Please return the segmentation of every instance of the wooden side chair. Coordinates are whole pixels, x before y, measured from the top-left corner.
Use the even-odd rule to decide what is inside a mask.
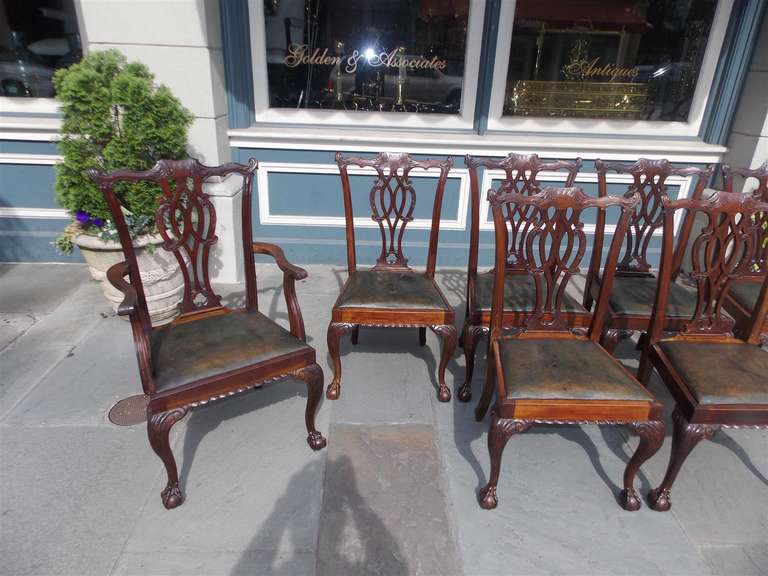
[[[768,211],[768,204],[748,195],[717,192],[708,200],[663,200],[663,216],[666,221],[659,283],[649,335],[640,363],[638,378],[647,383],[652,367],[656,369],[675,400],[673,440],[670,461],[663,482],[649,494],[650,505],[656,510],[663,511],[671,507],[670,493],[674,481],[686,457],[702,438],[712,437],[721,427],[768,427],[768,352],[760,349],[760,331],[768,311],[768,276],[764,272],[756,305],[751,314],[751,326],[742,340],[733,335],[734,320],[724,312],[723,305],[733,285],[741,281],[747,273],[755,251],[756,223],[752,218],[756,213]],[[674,265],[673,235],[670,226],[675,210],[685,210],[706,215],[707,223],[693,242],[691,279],[696,282],[697,304],[686,325],[676,334],[664,334],[667,325],[665,321]]]
[[[315,358],[315,350],[306,343],[304,326],[294,287],[295,280],[306,278],[307,272],[289,263],[278,245],[251,241],[251,193],[253,173],[258,163],[252,158],[248,166],[232,163],[210,168],[190,158],[179,161],[162,160],[146,172],[122,170],[107,174],[89,170],[89,175],[104,193],[117,228],[126,260],[111,267],[107,274],[109,281],[126,295],[117,312],[130,318],[143,390],[148,397],[147,426],[150,445],[163,462],[167,472],[167,484],[160,495],[167,509],[179,506],[185,500],[179,485],[176,465],[169,441],[170,430],[190,409],[255,388],[266,383],[292,377],[305,381],[309,389],[305,419],[310,448],[320,451],[327,442],[314,426],[315,412],[322,395],[323,373]],[[181,267],[185,284],[180,316],[168,325],[153,329],[150,321],[141,278],[119,195],[119,186],[127,182],[146,182],[159,186],[163,193],[155,219],[165,250],[172,251]],[[210,253],[217,240],[215,209],[201,186],[212,177],[242,177],[242,216],[245,281],[245,309],[231,309],[223,305],[211,286],[209,274]],[[269,254],[283,272],[283,287],[289,314],[290,332],[258,311],[254,254]]]
[[[631,176],[632,181],[627,190],[626,195],[638,193],[641,199],[633,215],[626,233],[623,254],[618,263],[610,296],[603,337],[603,345],[612,353],[621,338],[629,337],[633,331],[646,331],[649,324],[658,277],[653,273],[648,252],[653,236],[663,225],[661,202],[667,195],[667,180],[670,176],[697,177],[692,197],[700,198],[712,174],[712,167],[701,168],[695,167],[673,168],[667,160],[655,160],[641,159],[631,165],[599,160],[594,161],[598,178],[598,197],[608,197],[607,175],[610,171]],[[606,223],[604,213],[598,215],[596,226],[596,238],[598,242],[592,256],[584,290],[584,306],[590,310],[601,285],[600,269],[602,254],[602,244]],[[671,284],[667,321],[674,327],[689,318],[695,307],[695,297],[691,287],[676,281]],[[678,237],[673,275],[675,281],[680,272],[693,223],[692,218],[684,218]]]
[[[753,259],[743,277],[739,281],[733,282],[726,298],[724,306],[727,311],[736,321],[736,330],[743,335],[749,330],[751,315],[756,305],[763,280],[768,270],[768,213],[764,212],[755,214],[757,226],[754,244],[755,248]],[[730,192],[734,192],[734,175],[747,179],[753,178],[757,180],[757,187],[750,192],[762,202],[768,202],[768,160],[762,165],[755,169],[735,168],[725,165],[723,171],[725,189]],[[761,336],[764,342],[768,344],[768,317],[761,328]]]
[[[510,153],[506,158],[499,160],[466,155],[465,162],[470,174],[471,202],[470,248],[468,261],[465,320],[459,344],[464,348],[466,370],[464,383],[458,391],[458,398],[465,403],[471,400],[471,388],[476,348],[479,339],[487,335],[489,330],[494,273],[492,269],[478,275],[478,263],[480,220],[480,208],[481,188],[478,171],[481,167],[487,170],[503,170],[506,175],[501,185],[511,192],[532,195],[540,192],[541,188],[538,178],[541,172],[566,171],[565,187],[572,187],[582,164],[580,157],[571,162],[561,161],[544,162],[536,155],[521,155]],[[510,227],[510,241],[505,268],[505,292],[504,325],[522,327],[532,314],[535,288],[532,276],[528,272],[525,265],[525,241],[533,211],[532,206],[514,206],[507,219]],[[581,303],[566,294],[564,298],[565,310],[573,315],[575,321],[589,317],[580,314],[585,311]]]
[[[497,486],[503,449],[511,436],[525,431],[535,424],[608,424],[623,425],[640,437],[639,446],[627,464],[620,501],[625,510],[638,510],[642,504],[633,487],[635,476],[641,464],[657,451],[663,440],[662,406],[599,342],[621,241],[638,200],[637,194],[626,198],[586,196],[580,188],[547,188],[533,196],[509,193],[503,187],[496,193],[489,193],[495,227],[495,277],[492,306],[487,376],[483,394],[476,409],[476,420],[483,419],[495,388],[496,402],[488,438],[491,466],[488,482],[478,495],[481,508],[490,509],[497,507]],[[576,272],[588,246],[581,214],[590,209],[603,213],[610,207],[620,208],[621,216],[607,258],[606,269],[594,312],[586,329],[570,321],[564,306],[565,288]],[[509,203],[530,206],[536,209],[525,241],[526,267],[536,283],[534,312],[524,329],[505,334],[503,322],[505,270],[508,248],[507,215],[510,211]]]
[[[332,318],[327,331],[327,342],[334,369],[334,376],[326,391],[326,398],[337,399],[340,394],[341,365],[339,348],[341,335],[352,331],[352,343],[357,344],[360,326],[387,328],[394,327],[419,327],[419,345],[425,345],[427,326],[442,338],[443,347],[438,370],[439,401],[450,401],[451,393],[445,382],[446,367],[455,349],[457,332],[454,323],[454,312],[434,280],[441,209],[446,180],[452,164],[452,159],[415,161],[407,154],[380,154],[375,158],[345,157],[337,152],[336,157],[342,181],[346,227],[348,277],[332,310]],[[416,193],[411,181],[411,172],[415,170],[439,169],[433,206],[426,269],[422,274],[410,268],[401,248],[406,225],[412,220],[416,201]],[[354,226],[349,166],[373,169],[376,175],[369,197],[373,220],[378,223],[381,234],[382,247],[375,266],[368,270],[357,270]]]

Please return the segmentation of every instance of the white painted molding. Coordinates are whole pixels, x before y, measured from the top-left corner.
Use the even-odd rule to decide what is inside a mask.
[[[55,208],[28,208],[6,207],[0,207],[0,218],[44,219],[71,219],[67,210]]]
[[[63,156],[59,155],[22,154],[6,153],[0,153],[0,164],[11,164],[34,165],[55,165],[63,160]]]
[[[332,164],[290,163],[276,162],[260,162],[257,174],[257,191],[259,207],[259,222],[264,225],[283,225],[345,227],[345,218],[341,216],[304,216],[271,214],[269,196],[269,173],[276,173],[334,175],[339,175],[338,165]],[[469,196],[469,177],[468,170],[464,168],[452,168],[447,178],[459,179],[459,194],[456,219],[441,219],[440,230],[464,230],[466,226],[467,212]],[[407,225],[409,229],[431,229],[431,219],[416,218]],[[354,227],[376,228],[380,225],[370,218],[356,217],[354,221]],[[439,169],[429,171],[417,170],[411,172],[409,176],[435,178],[439,177]],[[375,176],[376,172],[372,169],[350,167],[347,172],[351,175],[362,175]],[[339,195],[341,196],[341,182],[339,182]]]
[[[488,219],[489,205],[486,192],[493,187],[493,181],[502,181],[505,177],[504,170],[485,170],[481,183],[480,192],[480,230],[494,230],[494,222]],[[669,186],[678,186],[677,199],[687,198],[693,181],[693,176],[685,177],[671,175],[664,182]],[[567,172],[543,171],[538,173],[537,180],[543,184],[551,182],[565,182],[567,178]],[[624,184],[629,185],[635,182],[631,174],[614,174],[608,173],[606,177],[607,184]],[[598,174],[585,172],[577,175],[574,186],[585,183],[598,183]],[[681,210],[677,210],[674,217],[675,235],[679,230],[683,215]],[[585,233],[593,234],[595,230],[595,224],[585,224],[583,228]],[[605,232],[612,235],[615,230],[615,225],[605,225]],[[660,227],[653,233],[657,236],[662,236],[662,231]]]

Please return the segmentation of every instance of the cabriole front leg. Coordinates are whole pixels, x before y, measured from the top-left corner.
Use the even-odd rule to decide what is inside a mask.
[[[320,432],[316,430],[315,423],[315,416],[323,391],[323,372],[320,366],[315,363],[298,370],[295,374],[296,377],[306,382],[308,389],[308,396],[305,414],[305,421],[308,434],[307,441],[310,447],[316,451],[320,450],[326,446],[327,442]]]
[[[488,510],[496,508],[498,503],[497,492],[497,487],[500,471],[502,453],[508,441],[514,433],[523,433],[531,427],[531,421],[498,418],[494,413],[488,436],[488,447],[491,464],[491,469],[488,483],[479,491],[478,498],[479,503],[482,508]]]
[[[627,427],[632,434],[639,436],[640,440],[638,447],[628,463],[624,475],[624,488],[619,497],[621,505],[627,511],[635,511],[641,508],[641,500],[634,489],[634,480],[641,465],[658,451],[662,444],[664,438],[665,428],[661,421],[654,420],[629,423]]]
[[[674,426],[670,459],[664,479],[658,487],[649,492],[648,497],[651,508],[657,511],[668,511],[671,507],[670,495],[672,486],[684,461],[696,445],[704,438],[712,438],[720,429],[720,425],[702,424],[690,424],[676,406],[673,415]]]
[[[176,463],[171,449],[169,437],[171,428],[187,414],[186,407],[149,415],[147,424],[148,436],[151,447],[160,458],[165,466],[167,474],[167,484],[161,493],[161,499],[166,509],[171,509],[183,504],[184,497],[179,485]]]
[[[445,382],[445,373],[447,365],[453,355],[456,347],[457,333],[455,326],[451,325],[436,325],[430,326],[431,330],[436,334],[441,337],[442,343],[442,349],[440,362],[438,370],[438,382],[439,386],[438,399],[441,402],[448,402],[451,397],[451,392]]]
[[[328,350],[333,366],[333,378],[326,391],[326,397],[330,400],[334,400],[339,398],[340,394],[341,365],[340,354],[340,341],[342,335],[353,330],[354,325],[350,323],[330,322],[327,333],[327,342]]]

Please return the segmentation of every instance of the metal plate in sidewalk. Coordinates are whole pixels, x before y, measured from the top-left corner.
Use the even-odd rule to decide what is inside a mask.
[[[142,423],[146,421],[146,409],[150,397],[146,395],[140,394],[125,398],[117,402],[110,410],[108,416],[109,420],[114,424],[120,426],[130,426]]]

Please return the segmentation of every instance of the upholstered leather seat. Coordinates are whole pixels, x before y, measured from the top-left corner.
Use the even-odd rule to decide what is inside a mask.
[[[536,294],[534,279],[530,274],[508,274],[505,279],[504,300],[504,309],[510,311],[533,311],[535,306]],[[479,274],[476,279],[476,308],[482,310],[490,310],[493,290],[494,274]],[[561,310],[567,312],[576,312],[587,313],[586,309],[575,299],[567,293],[564,296]]]
[[[336,308],[368,308],[450,310],[450,306],[445,301],[435,284],[433,280],[420,273],[415,272],[363,271],[356,271],[350,274],[349,279],[340,296]]]
[[[745,343],[674,341],[659,341],[659,346],[681,378],[700,404],[768,404],[768,353],[756,346]]]
[[[514,400],[528,399],[545,400],[567,399],[572,400],[598,400],[653,401],[653,397],[629,374],[621,368],[611,356],[597,344],[587,340],[557,339],[534,339],[516,338],[500,340],[500,354],[507,390],[507,398]]]
[[[757,302],[762,285],[760,282],[743,281],[732,283],[728,294],[741,305],[748,310],[752,310]]]
[[[653,277],[639,277],[615,276],[609,303],[614,315],[628,315],[651,316],[657,287],[657,279]],[[671,281],[670,286],[667,313],[667,317],[682,317],[689,318],[693,316],[696,304],[696,289]]]
[[[186,323],[172,324],[155,330],[151,335],[152,360],[156,386],[159,391],[186,384],[241,368],[252,366],[273,358],[304,350],[311,354],[313,349],[258,311],[243,309]]]

